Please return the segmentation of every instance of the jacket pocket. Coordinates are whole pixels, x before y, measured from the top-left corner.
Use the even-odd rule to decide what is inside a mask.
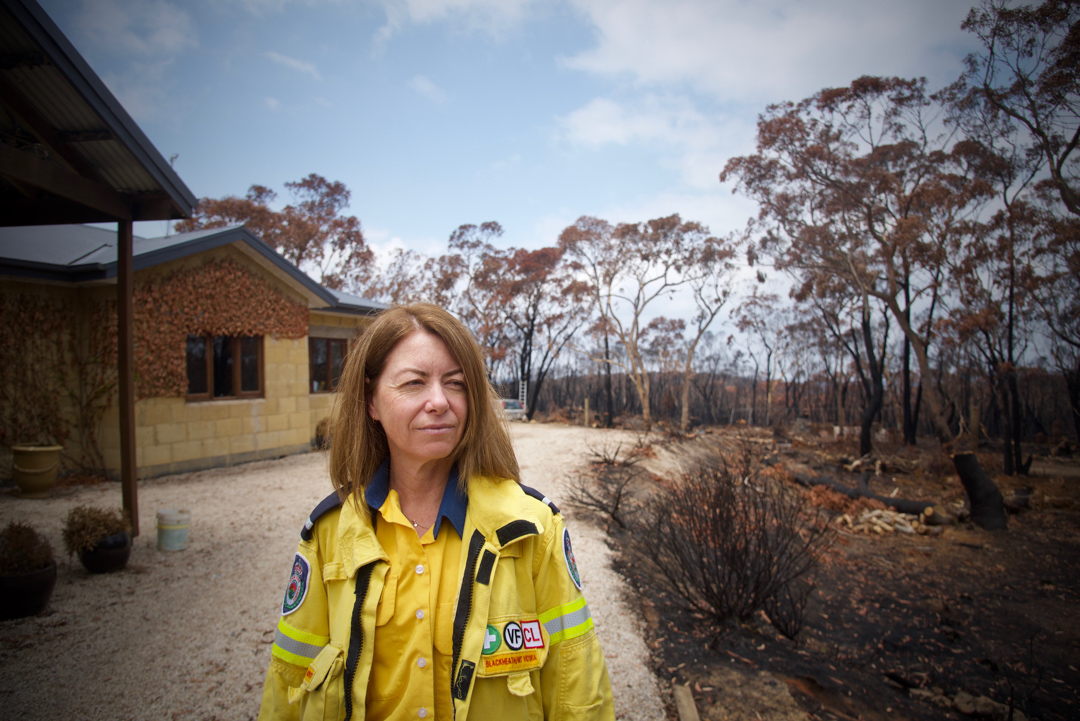
[[[344,664],[342,649],[327,644],[316,657],[308,668],[303,682],[298,689],[301,693],[300,700],[300,718],[304,721],[337,721],[344,715],[344,695],[346,691],[341,678]]]
[[[561,718],[567,721],[594,721],[603,717],[603,709],[604,705],[601,700],[587,706],[576,706],[568,705],[563,707],[563,712]]]

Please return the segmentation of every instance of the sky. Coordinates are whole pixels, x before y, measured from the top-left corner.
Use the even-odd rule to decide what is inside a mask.
[[[287,202],[284,184],[314,173],[345,184],[352,193],[347,213],[360,218],[369,245],[381,252],[400,247],[428,254],[443,253],[450,233],[461,224],[498,221],[505,230],[500,246],[537,248],[557,243],[559,232],[584,214],[623,223],[675,214],[707,225],[717,236],[740,230],[756,208],[717,180],[728,158],[754,152],[756,119],[769,103],[795,101],[866,74],[926,77],[932,90],[955,80],[975,40],[959,28],[972,2],[954,0],[38,0],[118,99],[197,197],[242,196],[253,183],[272,187]],[[136,228],[143,237],[165,234],[163,222]]]

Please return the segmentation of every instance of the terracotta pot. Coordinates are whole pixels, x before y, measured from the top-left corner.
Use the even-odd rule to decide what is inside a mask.
[[[40,612],[46,607],[54,589],[57,576],[57,564],[53,562],[48,566],[40,570],[27,573],[0,576],[0,620],[6,620],[33,615]]]
[[[107,573],[119,570],[125,567],[130,555],[132,546],[130,534],[125,531],[105,538],[94,547],[88,550],[80,551],[79,556],[82,565],[91,573]]]
[[[51,490],[56,480],[62,446],[14,445],[12,449],[13,455],[13,479],[20,489],[20,496],[26,498],[47,498],[51,496]]]

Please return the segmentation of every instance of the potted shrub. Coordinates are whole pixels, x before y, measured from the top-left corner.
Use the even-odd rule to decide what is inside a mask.
[[[118,509],[100,509],[84,505],[73,508],[66,519],[63,534],[66,549],[70,555],[78,554],[81,563],[90,573],[107,573],[124,568],[129,558],[131,550],[130,524],[125,513]]]
[[[13,521],[0,532],[0,621],[32,615],[41,612],[48,603],[56,582],[57,568],[49,541],[28,524]]]

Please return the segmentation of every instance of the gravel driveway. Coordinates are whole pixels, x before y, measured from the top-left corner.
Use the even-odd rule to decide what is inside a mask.
[[[0,623],[0,707],[3,718],[104,720],[127,719],[211,720],[253,719],[257,712],[280,602],[302,523],[315,504],[331,490],[322,453],[310,453],[277,460],[143,481],[138,485],[142,534],[136,539],[128,568],[114,575],[90,576],[77,561],[62,557],[61,523],[73,505],[120,506],[120,484],[58,489],[49,500],[19,499],[13,489],[0,492],[0,524],[17,518],[47,533],[59,561],[58,582],[48,611],[42,616]],[[516,423],[512,426],[524,483],[543,491],[561,506],[568,519],[586,594],[609,666],[618,719],[649,721],[665,719],[658,683],[648,669],[648,651],[642,639],[636,604],[623,603],[632,591],[611,567],[602,531],[576,519],[564,502],[568,478],[584,461],[588,448],[620,436],[616,432],[561,425]],[[189,508],[192,517],[188,549],[166,554],[156,550],[155,511],[170,507]]]

